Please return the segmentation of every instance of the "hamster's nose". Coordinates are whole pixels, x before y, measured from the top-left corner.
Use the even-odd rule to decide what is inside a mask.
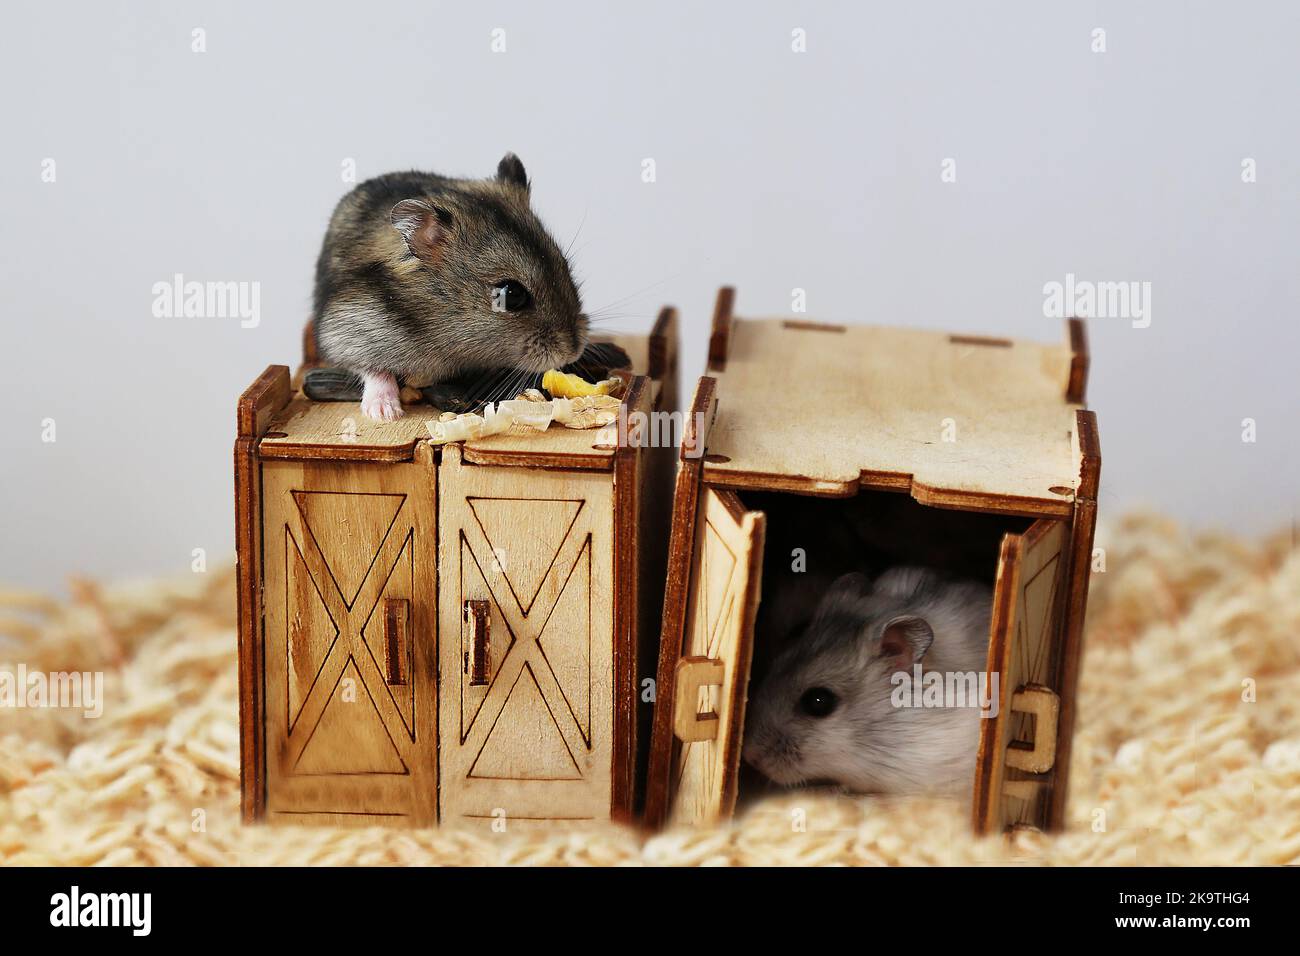
[[[574,360],[584,352],[589,341],[589,322],[588,317],[584,314],[580,314],[571,335],[573,347],[576,353]]]
[[[576,362],[581,357],[585,350],[585,345],[581,339],[575,335],[569,336],[569,350],[557,365],[561,366]]]

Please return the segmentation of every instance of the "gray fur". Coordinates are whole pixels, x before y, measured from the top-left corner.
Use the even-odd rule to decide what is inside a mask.
[[[391,173],[362,183],[340,201],[331,219],[317,264],[314,302],[318,348],[326,363],[360,373],[392,373],[409,385],[422,386],[469,371],[506,367],[538,372],[576,360],[586,344],[588,324],[566,256],[530,208],[528,183],[522,162],[508,153],[492,179],[457,179],[421,172]],[[533,297],[531,307],[513,314],[493,309],[493,285],[508,279],[522,283]],[[433,218],[423,233],[410,218],[412,211],[427,210]],[[435,237],[433,249],[418,243]],[[395,206],[409,200],[395,216]]]
[[[845,575],[826,592],[809,627],[774,660],[771,670],[749,700],[743,757],[776,783],[792,785],[814,781],[834,781],[856,791],[896,793],[937,792],[960,793],[971,785],[978,740],[979,708],[897,708],[891,701],[891,675],[899,668],[894,660],[881,657],[881,636],[891,621],[920,617],[934,634],[932,643],[921,642],[923,671],[982,672],[986,666],[992,595],[989,587],[972,582],[952,581],[926,569],[904,567],[885,572],[872,584],[862,575]],[[830,688],[840,700],[834,712],[817,719],[800,710],[799,700],[812,687]]]

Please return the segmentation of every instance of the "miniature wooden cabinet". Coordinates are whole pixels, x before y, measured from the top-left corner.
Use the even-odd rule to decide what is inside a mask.
[[[1000,675],[998,716],[982,720],[970,812],[978,833],[1018,826],[1058,827],[1063,819],[1100,465],[1095,416],[1083,407],[1088,357],[1082,322],[1070,321],[1068,344],[1058,346],[902,329],[732,318],[733,291],[724,288],[717,301],[709,350],[709,375],[700,380],[690,409],[697,426],[683,445],[677,472],[646,806],[647,822],[714,821],[732,814],[741,788],[740,756],[756,626],[766,584],[789,569],[790,542],[814,547],[849,500],[879,536],[880,559],[926,563],[983,574],[995,589],[987,669]],[[786,519],[780,540],[773,540],[774,523],[789,512],[801,520]],[[822,519],[802,520],[809,507],[821,508]]]
[[[297,391],[286,367],[271,366],[241,398],[235,454],[237,550],[239,559],[242,801],[245,820],[413,825],[448,823],[533,827],[632,816],[637,785],[637,657],[653,660],[659,631],[671,453],[620,443],[596,430],[549,429],[545,434],[508,434],[439,448],[428,444],[425,424],[438,411],[415,404],[395,423],[370,422],[353,403],[313,403]],[[650,411],[676,401],[676,318],[666,309],[650,336],[619,338],[635,362],[626,400],[629,410]]]

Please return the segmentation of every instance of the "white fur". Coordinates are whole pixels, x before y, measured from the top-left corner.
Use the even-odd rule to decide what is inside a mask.
[[[372,419],[384,421],[394,421],[404,414],[400,399],[400,393],[395,376],[390,373],[363,373],[363,391],[361,406],[362,412]]]
[[[777,657],[768,676],[751,696],[745,736],[744,758],[777,783],[791,785],[828,779],[857,791],[897,793],[933,792],[960,793],[972,784],[981,717],[978,708],[898,708],[891,700],[896,663],[881,656],[880,636],[889,620],[901,615],[918,615],[930,625],[935,639],[920,661],[924,671],[979,672],[985,669],[991,610],[991,588],[971,582],[948,581],[924,568],[893,568],[870,585],[843,577],[824,595],[810,627]],[[817,719],[802,712],[798,701],[810,687],[827,687],[839,696],[839,705],[830,715]]]

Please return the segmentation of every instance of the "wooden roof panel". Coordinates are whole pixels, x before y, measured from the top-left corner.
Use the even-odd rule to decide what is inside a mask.
[[[718,373],[718,414],[709,439],[703,477],[714,485],[850,496],[861,486],[908,490],[921,502],[942,506],[1039,514],[1069,515],[1079,479],[1080,455],[1073,435],[1078,405],[1065,399],[1074,355],[1068,344],[1054,345],[887,327],[823,326],[808,322],[734,319],[729,333],[724,369]]]

